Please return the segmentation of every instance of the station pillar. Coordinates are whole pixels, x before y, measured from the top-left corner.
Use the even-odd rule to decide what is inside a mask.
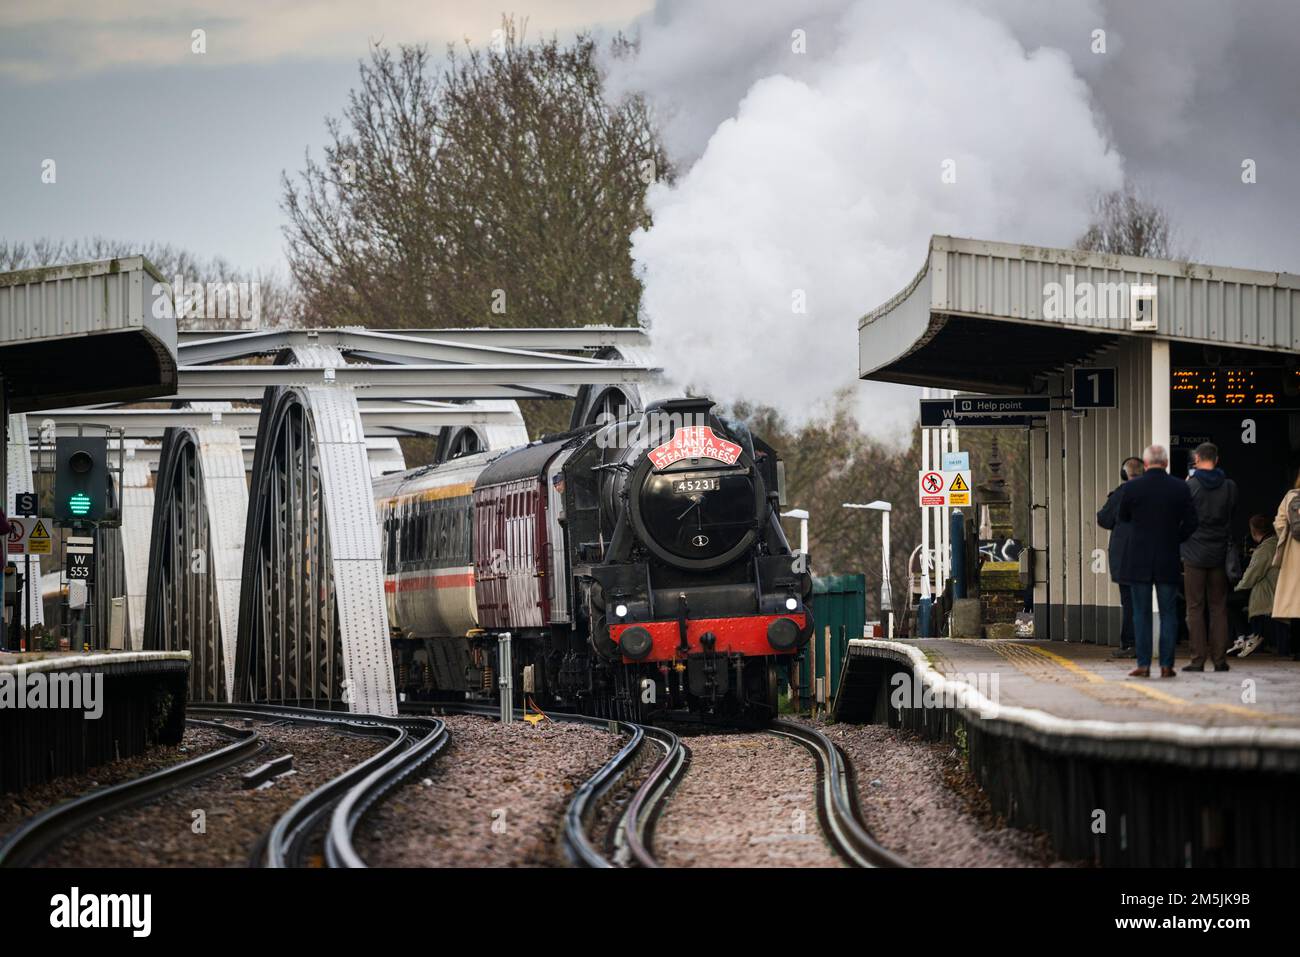
[[[1170,343],[1166,340],[1152,339],[1150,343],[1150,372],[1149,377],[1150,399],[1150,421],[1149,426],[1150,444],[1159,444],[1169,451],[1171,432],[1170,417],[1171,373]]]

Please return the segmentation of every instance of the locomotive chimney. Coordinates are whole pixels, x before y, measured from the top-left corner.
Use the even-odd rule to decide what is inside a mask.
[[[652,403],[646,407],[643,421],[644,427],[643,435],[651,442],[657,442],[673,435],[676,429],[703,426],[708,426],[711,421],[711,413],[714,403],[710,398],[701,396],[667,399]]]

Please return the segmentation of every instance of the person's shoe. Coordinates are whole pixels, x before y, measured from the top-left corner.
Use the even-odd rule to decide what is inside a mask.
[[[1240,653],[1245,646],[1247,641],[1247,637],[1243,635],[1236,638],[1233,645],[1226,651],[1226,655],[1236,655]]]
[[[1137,667],[1127,674],[1130,677],[1137,677],[1150,678],[1150,667]]]
[[[1178,676],[1174,668],[1161,666],[1161,678],[1172,678]]]
[[[1216,664],[1214,667],[1214,672],[1226,672],[1230,670],[1230,667],[1226,661],[1220,664]]]
[[[1121,647],[1112,650],[1110,657],[1117,659],[1129,659],[1136,658],[1136,653],[1134,647]]]
[[[1243,658],[1247,657],[1261,645],[1263,641],[1263,635],[1249,635],[1243,645],[1239,652],[1238,657]]]
[[[1200,663],[1190,663],[1182,667],[1183,672],[1204,672],[1204,662]]]

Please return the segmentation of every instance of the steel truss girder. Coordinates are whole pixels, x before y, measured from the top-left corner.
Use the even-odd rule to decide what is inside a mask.
[[[164,438],[155,490],[145,622],[144,645],[149,650],[186,650],[191,653],[190,692],[192,700],[232,700],[238,615],[241,585],[243,536],[248,500],[239,435],[231,428],[169,429]]]
[[[597,423],[604,416],[615,418],[621,417],[620,410],[641,411],[653,401],[672,397],[674,391],[659,377],[653,376],[637,382],[609,380],[603,383],[582,383],[576,391],[573,412],[571,418],[571,429]],[[607,362],[618,360],[648,369],[653,362],[650,350],[642,342],[612,345],[597,352],[597,359]]]
[[[181,347],[180,360],[187,365],[199,365],[291,350],[325,348],[357,358],[386,363],[460,363],[493,364],[531,362],[595,363],[596,360],[529,349],[509,348],[493,345],[359,329],[323,329],[319,330],[253,333],[246,336],[190,342]],[[299,357],[299,364],[312,365],[310,361]]]
[[[192,409],[140,409],[98,408],[94,409],[74,409],[29,413],[27,421],[38,428],[43,420],[53,421],[56,428],[83,425],[102,425],[124,429],[128,438],[158,438],[168,427],[189,428],[224,426],[245,435],[256,435],[260,413],[257,408],[211,411]],[[433,434],[443,427],[464,426],[513,425],[516,418],[510,412],[467,405],[429,406],[390,403],[361,405],[363,424],[368,435],[399,434]]]
[[[366,390],[367,397],[386,398],[472,397],[463,393],[481,392],[491,398],[490,390],[505,388],[520,391],[571,397],[580,385],[618,383],[633,384],[658,380],[661,370],[631,363],[608,362],[588,363],[566,361],[461,365],[406,364],[317,366],[281,365],[182,366],[178,370],[178,393],[187,399],[227,399],[242,389],[275,386],[351,385]]]
[[[359,334],[397,339],[396,343],[386,343],[386,351],[392,354],[411,347],[412,342],[431,341],[443,346],[454,344],[469,347],[532,351],[576,351],[595,350],[610,346],[643,346],[649,342],[645,330],[637,327],[588,326],[575,328],[500,328],[367,330],[359,327],[249,331],[227,330],[181,330],[178,334],[180,358],[188,364],[199,364],[259,354],[271,354],[282,349],[314,342],[342,347],[340,343],[356,344],[359,348],[374,348],[373,343],[367,345]]]
[[[129,648],[135,651],[144,649],[144,640],[153,518],[155,506],[155,492],[151,474],[158,462],[139,461],[130,458],[124,463],[122,487],[118,489],[121,512],[120,538],[126,595]]]
[[[234,694],[238,700],[311,702],[319,707],[345,703],[355,712],[396,714],[396,698],[383,583],[379,530],[373,502],[362,423],[353,389],[339,385],[273,388],[265,394],[251,481],[244,550]]]

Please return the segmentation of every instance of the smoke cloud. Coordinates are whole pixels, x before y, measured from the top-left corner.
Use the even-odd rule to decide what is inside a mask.
[[[619,78],[629,86],[647,89],[664,105],[670,148],[695,160],[673,185],[655,184],[648,197],[655,224],[633,236],[633,251],[645,283],[644,306],[658,358],[680,381],[724,401],[747,399],[772,405],[797,423],[820,415],[836,389],[853,388],[864,429],[885,440],[902,441],[916,418],[916,390],[857,381],[857,321],[900,290],[922,265],[931,233],[1062,245],[1083,232],[1095,194],[1122,185],[1122,164],[1095,117],[1088,88],[1060,49],[1025,47],[1005,24],[986,11],[950,0],[904,4],[824,3],[800,18],[772,4],[663,5],[652,22],[643,26],[641,55]],[[740,84],[746,88],[737,105],[700,138]],[[731,62],[717,63],[718,50],[763,75],[752,81]],[[717,42],[721,24],[743,24],[725,43]],[[712,72],[728,78],[718,89],[706,81]],[[688,89],[702,90],[699,104],[690,102]]]

